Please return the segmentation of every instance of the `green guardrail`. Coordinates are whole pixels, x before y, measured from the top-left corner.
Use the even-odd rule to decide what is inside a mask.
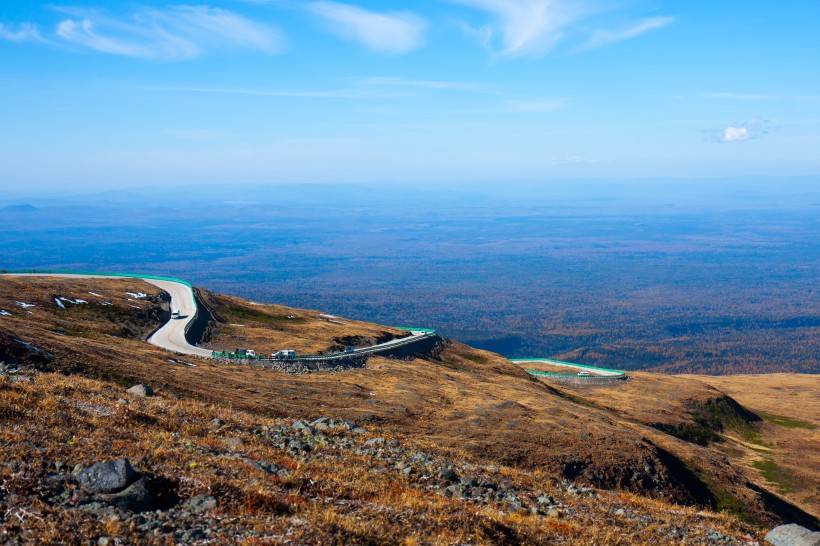
[[[106,277],[117,277],[126,278],[147,279],[167,281],[182,284],[192,289],[194,288],[190,283],[184,280],[176,278],[162,276],[127,273],[101,272],[77,270],[40,270],[36,269],[24,270],[11,270],[1,269],[0,274],[16,275],[17,274],[37,274],[60,275],[76,275]]]
[[[566,365],[593,371],[607,372],[617,374],[617,377],[622,377],[626,375],[624,371],[604,368],[594,366],[569,362],[542,358],[530,358],[528,359],[508,359],[515,363],[540,362],[561,366]],[[546,372],[535,370],[525,370],[532,375],[558,377],[577,377],[577,374],[563,374],[555,372]],[[583,377],[591,377],[589,376],[580,376]]]
[[[24,274],[70,275],[94,276],[99,277],[147,279],[174,282],[187,286],[193,292],[193,286],[188,282],[181,279],[163,276],[134,274],[130,273],[97,272],[93,271],[73,270],[40,270],[36,269],[24,270],[12,270],[0,269],[0,275],[5,274],[9,275]]]

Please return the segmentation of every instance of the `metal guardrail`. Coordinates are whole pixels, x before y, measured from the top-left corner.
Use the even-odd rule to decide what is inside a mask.
[[[312,361],[343,360],[358,357],[363,355],[383,352],[395,348],[412,344],[435,335],[433,330],[413,329],[422,332],[422,334],[400,339],[394,342],[390,342],[386,345],[379,345],[356,350],[348,352],[332,353],[323,355],[298,355],[292,358],[266,358],[257,356],[253,357],[231,353],[214,351],[213,357],[218,358],[226,358],[232,360],[249,360],[265,362],[289,362]]]
[[[571,377],[585,380],[588,379],[605,379],[622,378],[626,376],[626,373],[620,370],[609,369],[588,365],[574,363],[550,359],[543,359],[530,358],[528,359],[508,359],[514,363],[542,362],[562,366],[569,366],[594,371],[604,372],[616,375],[596,376],[589,375],[587,376],[580,376],[576,374],[565,374],[554,372],[547,372],[535,370],[526,370],[530,375],[564,378]]]
[[[188,282],[184,280],[176,278],[161,276],[124,273],[101,272],[77,270],[40,270],[36,269],[24,270],[11,270],[1,269],[0,274],[16,275],[19,274],[37,274],[60,275],[76,275],[106,277],[116,277],[159,280],[173,282],[185,285],[193,291],[193,286]]]
[[[138,279],[145,279],[165,281],[181,284],[189,288],[191,292],[195,307],[195,311],[193,317],[186,325],[184,331],[187,336],[190,329],[196,321],[199,313],[199,307],[193,287],[189,282],[181,279],[163,276],[149,275],[144,275],[129,273],[102,272],[78,270],[40,270],[36,269],[22,270],[11,270],[1,269],[0,275],[5,274],[9,275],[24,274],[66,275],[78,275],[96,277],[129,278]]]

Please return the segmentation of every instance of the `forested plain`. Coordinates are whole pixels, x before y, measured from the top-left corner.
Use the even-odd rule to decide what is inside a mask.
[[[820,185],[813,180],[760,180],[681,182],[444,185],[408,186],[265,186],[108,194],[9,197],[0,202],[0,268],[51,268],[138,272],[176,276],[213,291],[386,324],[431,327],[452,338],[511,357],[545,356],[622,369],[645,369],[675,373],[820,372]]]

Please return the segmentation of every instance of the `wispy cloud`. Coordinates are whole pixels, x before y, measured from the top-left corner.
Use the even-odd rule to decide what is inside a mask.
[[[589,40],[578,48],[578,50],[592,49],[606,46],[615,43],[636,38],[647,32],[665,27],[671,24],[675,21],[675,17],[660,16],[644,19],[623,30],[617,31],[600,30],[593,33]]]
[[[723,143],[734,143],[746,141],[759,138],[769,133],[770,129],[770,121],[761,119],[755,119],[739,123],[736,123],[720,129],[715,129],[707,131],[707,140],[712,142]]]
[[[754,94],[727,92],[704,93],[703,97],[707,98],[746,101],[820,101],[820,95],[778,95]]]
[[[410,52],[421,46],[427,25],[425,21],[416,15],[406,12],[373,12],[354,5],[327,1],[309,3],[307,9],[324,20],[332,32],[344,38],[362,43],[371,50],[382,53],[397,54]]]
[[[139,58],[171,61],[197,58],[210,49],[222,47],[237,47],[273,53],[279,50],[282,40],[278,32],[227,10],[202,6],[172,6],[163,10],[144,8],[123,19],[118,19],[97,11],[72,8],[55,8],[70,17],[59,22],[56,29],[57,36],[67,42],[105,53]]]
[[[537,97],[533,98],[526,98],[508,99],[503,101],[498,104],[484,108],[459,110],[455,113],[482,114],[491,114],[495,113],[514,114],[532,114],[555,111],[566,106],[567,100],[562,98],[542,97]]]
[[[496,19],[495,25],[479,28],[467,27],[490,48],[497,35],[502,46],[495,52],[501,56],[513,57],[520,56],[542,56],[550,52],[562,37],[562,33],[569,25],[585,15],[589,10],[580,2],[569,2],[565,0],[448,0],[455,3],[490,12]]]
[[[198,93],[240,95],[264,97],[278,97],[365,100],[385,98],[407,97],[425,93],[442,92],[457,92],[487,94],[491,95],[503,93],[495,87],[476,82],[463,81],[425,80],[391,77],[367,77],[363,78],[341,80],[346,85],[331,89],[290,89],[239,87],[215,87],[166,85],[147,87],[155,91],[185,92]]]
[[[462,29],[469,35],[477,39],[497,57],[540,57],[550,53],[559,42],[571,38],[578,40],[588,36],[575,51],[591,49],[635,38],[647,32],[667,26],[674,21],[673,17],[659,16],[639,20],[620,30],[598,30],[590,34],[579,27],[578,23],[605,9],[601,4],[585,0],[445,0],[451,3],[459,4],[487,12],[495,19],[492,23],[484,26],[476,26],[461,22]]]
[[[29,23],[22,23],[16,31],[11,27],[0,23],[0,39],[8,40],[17,42],[32,41],[44,41],[36,25]]]

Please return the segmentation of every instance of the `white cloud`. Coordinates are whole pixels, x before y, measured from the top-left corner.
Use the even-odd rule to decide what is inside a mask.
[[[405,12],[396,12],[382,13],[370,11],[352,5],[327,1],[311,2],[307,8],[326,22],[332,32],[344,38],[360,42],[373,51],[394,54],[406,53],[416,49],[422,44],[427,23],[418,16]]]
[[[199,57],[208,49],[220,47],[240,47],[272,53],[280,48],[281,38],[275,30],[247,19],[230,11],[206,6],[171,6],[165,10],[143,9],[134,13],[125,21],[106,16],[96,11],[67,8],[56,8],[71,17],[60,22],[56,29],[57,36],[68,42],[101,52],[118,55],[157,60],[185,60]]]
[[[494,15],[497,21],[496,25],[479,29],[471,29],[472,33],[478,35],[488,47],[498,33],[502,47],[496,52],[501,56],[513,57],[520,56],[542,56],[550,52],[561,39],[564,31],[569,25],[585,15],[588,11],[582,2],[569,2],[565,0],[449,0],[449,1],[486,11]]]
[[[707,140],[720,143],[736,143],[758,138],[767,134],[770,130],[770,124],[768,120],[756,119],[740,123],[736,123],[721,129],[707,131]]]
[[[600,31],[594,32],[590,39],[578,49],[580,50],[597,48],[618,42],[635,38],[647,32],[667,26],[675,21],[675,17],[658,16],[641,20],[625,30],[617,31]]]
[[[0,39],[3,39],[17,42],[30,41],[44,41],[36,25],[29,23],[24,23],[19,26],[18,30],[14,30],[10,27],[0,23]]]
[[[747,127],[728,127],[724,129],[723,135],[721,139],[722,142],[735,142],[747,140],[752,137]]]

